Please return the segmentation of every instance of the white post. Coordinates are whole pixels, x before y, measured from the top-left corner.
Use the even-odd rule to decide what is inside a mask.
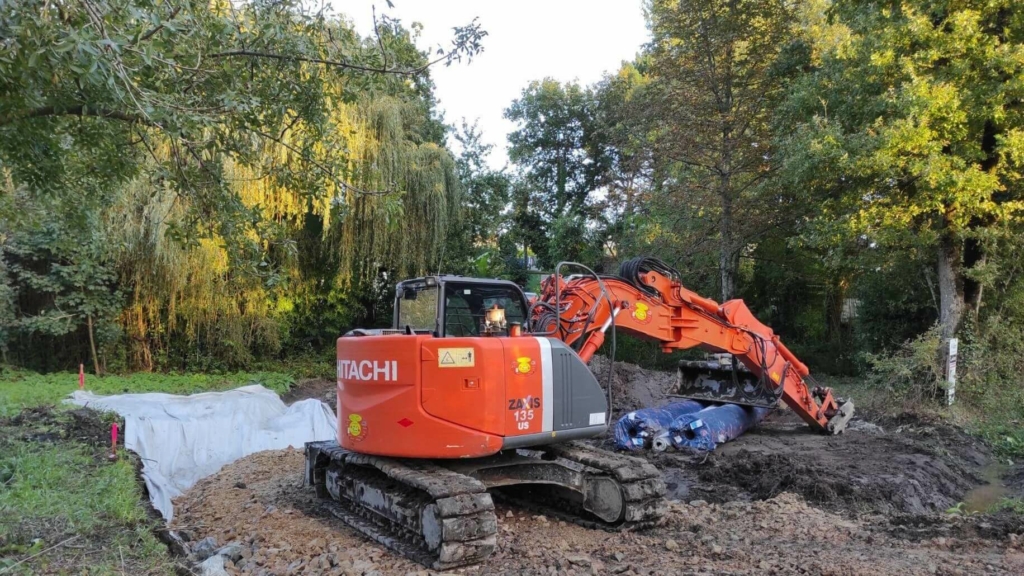
[[[952,338],[948,340],[948,349],[946,359],[946,364],[945,368],[946,372],[947,394],[946,395],[947,405],[953,405],[955,398],[956,376],[957,355],[958,345],[958,339]]]

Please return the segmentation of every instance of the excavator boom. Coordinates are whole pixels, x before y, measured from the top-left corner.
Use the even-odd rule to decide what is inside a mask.
[[[765,398],[783,401],[814,429],[831,434],[841,433],[853,414],[853,402],[839,403],[829,388],[808,385],[810,371],[780,340],[773,330],[756,319],[742,300],[734,299],[721,304],[698,295],[681,284],[678,273],[659,260],[648,258],[639,258],[623,263],[618,277],[552,275],[543,282],[542,291],[534,305],[534,330],[550,334],[575,348],[586,363],[604,342],[606,328],[612,325],[622,332],[660,343],[663,352],[698,348],[711,352],[732,354],[756,379],[756,385],[763,391],[752,404],[762,404]],[[735,402],[735,397],[701,395],[699,399]]]

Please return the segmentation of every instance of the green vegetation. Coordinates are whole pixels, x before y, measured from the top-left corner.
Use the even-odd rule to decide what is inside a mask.
[[[117,462],[108,462],[102,449],[70,441],[38,441],[15,439],[30,434],[53,434],[57,437],[66,417],[58,415],[44,424],[33,422],[21,427],[7,425],[0,428],[4,439],[0,441],[0,570],[9,569],[11,574],[32,574],[42,572],[96,574],[174,574],[174,564],[168,556],[166,547],[158,541],[153,532],[160,521],[149,516],[143,504],[141,488],[137,481],[132,456],[122,451]]]
[[[90,574],[173,574],[175,566],[164,545],[153,536],[161,521],[148,515],[136,475],[134,457],[121,450],[117,462],[108,462],[104,442],[91,443],[106,436],[110,419],[90,415],[74,417],[72,407],[58,403],[77,387],[77,373],[38,374],[22,370],[0,371],[0,571],[62,542],[67,543],[18,566],[13,573],[33,574],[42,571],[78,573],[84,561]],[[165,374],[139,373],[128,376],[87,377],[87,389],[104,395],[131,392],[157,392],[183,394],[230,389],[255,382],[282,394],[293,384],[293,377],[277,372],[223,374]]]
[[[116,463],[108,464],[99,462],[87,447],[74,445],[51,445],[16,442],[5,446],[4,455],[0,461],[0,469],[5,471],[8,485],[0,494],[0,510],[5,518],[0,524],[0,541],[6,542],[5,555],[15,553],[32,553],[34,548],[43,548],[58,544],[66,534],[118,533],[113,542],[114,549],[106,551],[105,558],[97,559],[94,570],[115,572],[122,553],[135,563],[140,561],[157,565],[166,563],[166,549],[152,534],[153,522],[141,505],[141,493],[130,458],[124,452]],[[20,543],[29,538],[30,545],[24,549]],[[58,522],[61,533],[44,530],[56,528]]]
[[[621,259],[639,254],[657,255],[679,269],[686,284],[701,294],[741,298],[818,374],[859,377],[890,408],[940,409],[944,395],[939,350],[950,336],[960,338],[956,416],[1008,453],[1020,454],[1024,344],[1024,257],[1017,248],[1024,239],[1024,107],[1024,19],[1010,0],[957,2],[908,0],[882,4],[835,0],[773,1],[651,1],[647,14],[653,41],[633,60],[594,86],[533,82],[505,114],[519,124],[509,141],[517,170],[512,189],[536,200],[524,219],[517,210],[509,234],[547,267],[562,256],[551,245],[603,272],[614,272]],[[647,347],[626,343],[621,359],[650,361]]]
[[[997,509],[1002,510],[1008,510],[1014,513],[1024,515],[1024,499],[1020,498],[1005,498],[997,505]]]
[[[380,306],[395,278],[437,268],[460,212],[462,187],[453,155],[444,147],[445,127],[435,113],[429,67],[473,58],[485,33],[474,21],[454,30],[451,46],[425,52],[414,47],[417,30],[383,14],[370,38],[360,37],[346,20],[300,2],[193,3],[182,0],[28,1],[0,5],[0,209],[0,351],[3,361],[50,372],[88,362],[93,372],[165,369],[207,370],[240,369],[257,360],[322,350],[348,325],[382,323]]]
[[[294,381],[292,377],[281,373],[269,372],[254,373],[233,373],[221,375],[205,374],[166,374],[138,373],[127,376],[106,376],[98,378],[91,375],[87,376],[87,390],[104,395],[127,393],[156,392],[187,395],[199,392],[225,390],[248,384],[259,384],[280,394],[285,392]],[[0,371],[0,418],[12,417],[25,409],[40,406],[57,405],[78,387],[78,375],[71,373],[60,373],[40,374],[23,371]]]

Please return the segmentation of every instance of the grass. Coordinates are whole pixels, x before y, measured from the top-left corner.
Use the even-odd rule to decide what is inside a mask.
[[[176,394],[189,394],[207,391],[225,390],[248,384],[257,383],[280,394],[286,391],[294,382],[291,376],[278,372],[229,373],[224,375],[140,373],[127,376],[86,376],[86,390],[105,395],[126,393],[157,392]],[[7,369],[1,369],[0,374],[0,418],[9,418],[28,408],[44,405],[57,405],[78,387],[78,375],[73,373],[38,374],[31,372]]]
[[[7,439],[0,444],[0,573],[23,574],[51,573],[108,574],[174,574],[174,565],[165,548],[152,533],[158,522],[149,517],[141,502],[142,495],[131,458],[123,451],[117,461],[109,462],[93,448],[76,442],[39,442]],[[4,435],[10,438],[12,429],[3,428]]]
[[[996,505],[996,510],[1009,510],[1014,513],[1024,515],[1024,498],[1013,497],[1009,498],[1005,498]]]
[[[153,534],[161,521],[149,517],[131,455],[123,451],[115,463],[106,459],[106,446],[95,446],[73,438],[82,438],[81,430],[73,430],[72,407],[60,402],[78,387],[77,373],[40,374],[0,368],[0,574],[175,574],[175,562]],[[181,394],[225,390],[256,382],[280,394],[293,385],[293,378],[278,371],[216,375],[194,374],[136,374],[128,376],[86,377],[86,389],[99,394],[154,392]],[[110,418],[100,418],[94,424],[101,438]],[[20,418],[13,418],[27,409],[38,409]]]
[[[903,388],[880,385],[864,378],[842,377],[822,377],[822,383],[833,387],[840,396],[853,399],[858,412],[880,414],[895,417],[905,412],[932,414],[958,425],[970,433],[983,439],[1003,462],[1010,465],[1024,461],[1024,389],[1018,384],[1009,384],[982,389],[966,385],[958,387],[956,400],[952,406],[946,406],[943,397],[909,394]]]
[[[1019,424],[1019,420],[1006,420],[998,419],[994,421],[987,419],[979,420],[973,429],[987,441],[993,447],[997,454],[1005,458],[1011,463],[1024,461],[1024,428]]]
[[[966,418],[969,422],[969,427],[984,438],[1000,456],[1019,462],[1024,461],[1024,388],[1018,378],[1004,381],[994,378],[984,381],[974,382],[957,390],[958,397],[963,399],[963,408],[970,408]]]

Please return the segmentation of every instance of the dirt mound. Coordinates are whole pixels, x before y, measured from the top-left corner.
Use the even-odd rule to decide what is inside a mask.
[[[855,421],[846,434],[830,437],[814,433],[791,411],[780,409],[759,426],[713,453],[699,456],[675,453],[648,456],[665,474],[672,494],[681,499],[701,498],[712,502],[766,499],[785,492],[793,492],[826,509],[846,512],[905,513],[916,514],[942,512],[957,504],[969,490],[984,482],[977,471],[992,459],[988,449],[979,441],[950,426],[938,423],[908,423],[889,430],[862,420]]]
[[[934,416],[906,413],[893,417],[859,414],[845,434],[830,437],[817,434],[783,405],[757,427],[711,454],[694,455],[674,452],[645,454],[665,475],[671,494],[681,500],[702,499],[712,502],[764,500],[786,492],[795,492],[815,504],[834,511],[920,514],[946,511],[960,502],[968,491],[985,482],[979,472],[992,461],[992,453],[982,442]],[[613,389],[616,417],[631,410],[663,404],[676,385],[676,374],[645,369],[627,363],[615,362]],[[609,362],[603,357],[595,357],[591,366],[603,385]],[[615,449],[610,437],[594,442],[605,449]]]
[[[1017,542],[1024,533],[1024,515],[1003,509],[993,513],[964,515],[958,514],[901,514],[885,517],[880,523],[888,533],[897,537],[916,541],[933,540],[937,538],[977,541],[988,540]]]
[[[1004,480],[1005,484],[1018,496],[1024,497],[1024,465],[1016,465],[1006,477]]]
[[[666,395],[672,393],[677,385],[677,376],[673,373],[654,370],[648,370],[636,365],[622,362],[615,362],[613,370],[612,398],[614,418],[617,418],[625,413],[642,408],[657,406],[668,401]],[[595,356],[589,366],[603,388],[607,383],[609,360],[601,356]]]
[[[732,484],[742,488],[755,499],[766,499],[784,492],[796,492],[810,501],[831,508],[843,508],[856,511],[899,512],[915,512],[942,511],[956,504],[963,495],[975,485],[968,471],[955,463],[919,454],[893,454],[890,459],[864,458],[864,452],[859,450],[845,458],[825,462],[816,458],[802,458],[794,454],[766,454],[741,450],[728,459],[717,459],[699,468],[698,477],[703,482]]]
[[[117,416],[86,408],[79,408],[72,410],[59,410],[51,406],[41,406],[27,409],[5,422],[0,422],[1,426],[17,428],[25,440],[43,442],[70,440],[96,446],[110,446],[111,424]],[[121,430],[124,422],[118,419]]]
[[[458,570],[465,574],[761,574],[768,573],[869,574],[885,573],[928,574],[1023,573],[1024,556],[1017,541],[1008,537],[997,541],[960,540],[954,533],[942,540],[917,541],[888,535],[886,525],[842,517],[812,506],[794,494],[784,493],[763,501],[713,504],[673,502],[663,525],[641,533],[607,533],[550,520],[499,503],[496,510],[499,524],[498,548],[486,564]],[[260,453],[242,459],[201,482],[176,501],[175,527],[188,533],[193,542],[212,535],[220,546],[233,542],[243,545],[242,559],[226,568],[230,574],[352,574],[357,575],[426,574],[422,567],[395,556],[379,546],[360,537],[322,510],[311,489],[302,486],[302,453],[296,449]]]
[[[281,396],[282,401],[289,405],[301,400],[312,398],[320,400],[333,407],[336,403],[336,381],[319,378],[311,378],[297,381],[290,389]]]

